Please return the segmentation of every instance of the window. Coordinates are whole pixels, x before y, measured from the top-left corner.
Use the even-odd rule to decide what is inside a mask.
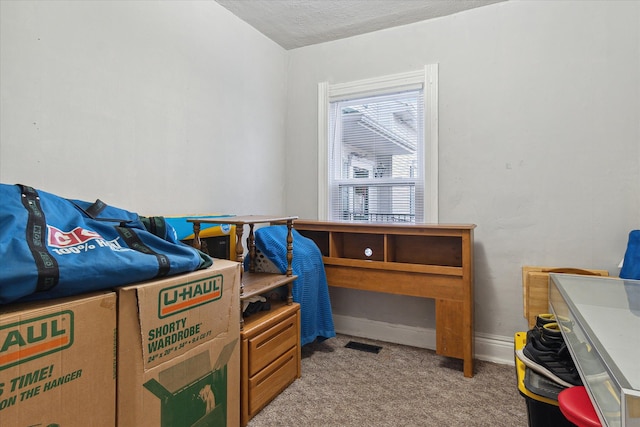
[[[437,65],[430,65],[420,72],[408,73],[343,84],[330,85],[326,83],[319,83],[319,219],[377,222],[437,222]]]

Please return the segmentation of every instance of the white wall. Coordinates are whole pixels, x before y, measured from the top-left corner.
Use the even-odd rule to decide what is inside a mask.
[[[514,332],[527,329],[522,312],[521,267],[526,264],[608,269],[615,276],[626,246],[627,232],[639,226],[640,193],[640,1],[541,2],[512,0],[425,22],[290,51],[287,129],[287,211],[305,218],[317,218],[317,82],[337,83],[420,69],[426,64],[439,63],[440,222],[445,223],[477,223],[475,254],[475,315],[477,335],[488,339],[511,340]],[[347,329],[392,341],[411,328],[433,327],[432,301],[336,289],[332,289],[333,307],[339,320],[346,316]],[[373,328],[362,327],[369,320]]]
[[[509,1],[434,20],[287,52],[213,2],[189,1],[68,1],[4,1],[0,1],[0,183],[25,183],[61,195],[88,200],[97,199],[145,214],[187,214],[208,212],[290,214],[313,219],[317,211],[317,82],[326,81],[336,83],[418,69],[429,63],[440,63],[440,221],[476,223],[476,335],[508,343],[514,332],[526,328],[522,314],[521,267],[528,264],[604,268],[616,275],[630,229],[637,228],[640,209],[640,2],[612,1],[569,2]],[[431,345],[433,320],[432,301],[414,298],[332,289],[336,318],[349,328],[385,340]]]
[[[20,183],[65,196],[87,200],[98,198],[110,204],[149,215],[187,214],[217,212],[244,214],[284,214],[284,129],[286,85],[286,51],[213,1],[4,1],[0,2],[0,181],[7,184]]]

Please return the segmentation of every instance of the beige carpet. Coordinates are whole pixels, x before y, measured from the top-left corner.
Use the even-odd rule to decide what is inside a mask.
[[[298,379],[250,421],[248,427],[299,426],[368,426],[496,426],[515,427],[528,425],[525,399],[517,391],[515,366],[476,361],[474,378],[463,377],[461,361],[436,355],[433,351],[340,335],[335,338],[305,346],[302,351],[302,378]],[[354,341],[382,346],[378,354],[343,347],[350,341]]]

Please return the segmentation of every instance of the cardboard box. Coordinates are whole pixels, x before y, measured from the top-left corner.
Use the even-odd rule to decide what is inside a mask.
[[[554,267],[522,266],[523,284],[523,312],[525,319],[527,319],[529,328],[533,328],[536,322],[536,316],[540,314],[549,313],[548,290],[549,273],[560,273],[590,275],[608,276],[608,270],[587,269],[583,269],[564,267]]]
[[[112,292],[101,292],[74,297],[5,306],[0,307],[0,423],[1,427],[54,426],[85,426],[98,425],[107,427],[116,425],[116,374],[115,357],[116,335],[116,294]]]
[[[215,258],[213,267],[173,277],[118,288],[118,337],[117,426],[125,427],[235,426],[239,425],[240,369],[240,308],[239,303],[240,263]]]

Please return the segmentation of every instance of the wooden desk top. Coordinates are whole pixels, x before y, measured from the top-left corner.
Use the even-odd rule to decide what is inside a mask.
[[[452,224],[418,223],[388,222],[374,222],[352,221],[333,221],[313,220],[299,219],[295,221],[294,228],[313,230],[319,230],[323,228],[330,228],[334,230],[363,229],[376,230],[390,229],[439,230],[472,230],[476,228],[476,224]]]

